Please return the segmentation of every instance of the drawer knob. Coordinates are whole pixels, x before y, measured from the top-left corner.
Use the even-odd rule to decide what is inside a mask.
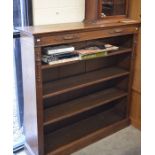
[[[76,35],[71,35],[73,36],[65,36],[64,35],[63,40],[69,40],[76,39],[80,38]]]
[[[124,31],[123,29],[116,29],[109,32],[109,34],[111,34],[120,33]]]
[[[123,29],[116,29],[115,28],[114,33],[119,33],[123,32]]]
[[[136,31],[138,31],[138,28],[136,28]]]

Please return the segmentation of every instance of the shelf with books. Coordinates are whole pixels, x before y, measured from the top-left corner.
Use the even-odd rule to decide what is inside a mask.
[[[76,59],[78,60],[67,60],[69,61],[66,60],[65,62],[61,61],[63,62],[59,62],[54,64],[50,64],[42,63],[42,68],[43,70],[52,68],[64,66],[65,65],[72,64],[76,63],[80,61],[86,61],[84,60]],[[106,57],[118,55],[125,53],[129,53],[132,52],[132,48],[120,48],[119,50],[109,51],[108,51],[106,55],[102,56],[105,57]],[[101,57],[95,57],[92,59],[96,59]]]

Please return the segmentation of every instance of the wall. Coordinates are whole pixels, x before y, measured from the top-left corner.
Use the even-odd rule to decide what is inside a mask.
[[[74,22],[78,22],[84,20],[85,12],[85,0],[33,0],[33,19],[34,25],[39,25],[50,24],[61,23]]]

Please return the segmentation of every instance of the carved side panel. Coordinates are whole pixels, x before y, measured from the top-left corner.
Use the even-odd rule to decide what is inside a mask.
[[[35,48],[35,55],[36,69],[36,81],[38,85],[37,86],[39,85],[39,87],[43,86],[41,84],[42,81],[41,76],[41,48]]]
[[[35,62],[36,78],[36,86],[37,102],[37,110],[38,126],[38,131],[39,135],[38,139],[39,151],[39,155],[44,155],[44,137],[43,132],[44,134],[43,129],[43,105],[42,84],[42,76],[41,61],[41,47],[36,47],[35,50]]]

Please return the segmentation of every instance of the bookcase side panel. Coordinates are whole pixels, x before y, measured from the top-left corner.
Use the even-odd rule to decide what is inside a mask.
[[[37,114],[37,105],[36,90],[35,67],[35,63],[34,40],[32,36],[28,36],[23,34],[21,34],[21,46],[22,64],[22,69],[23,83],[24,101],[24,129],[26,140],[25,146],[29,154],[35,155],[39,155],[38,147],[39,148],[38,142],[38,138],[39,134],[38,133]]]
[[[128,105],[127,112],[127,116],[130,117],[130,111],[131,105],[132,91],[133,77],[134,73],[133,75],[134,70],[134,66],[135,54],[137,42],[137,33],[135,34],[133,34],[133,36],[132,43],[133,41],[132,46],[132,54],[130,68],[130,76],[128,86],[128,94],[129,92],[128,99]]]
[[[37,103],[37,117],[38,133],[38,145],[39,155],[44,155],[44,136],[43,123],[44,119],[43,112],[43,103],[42,86],[42,73],[41,64],[42,66],[41,59],[41,47],[35,47],[35,67],[36,77],[35,75],[36,81],[36,93],[37,99],[36,97]]]

